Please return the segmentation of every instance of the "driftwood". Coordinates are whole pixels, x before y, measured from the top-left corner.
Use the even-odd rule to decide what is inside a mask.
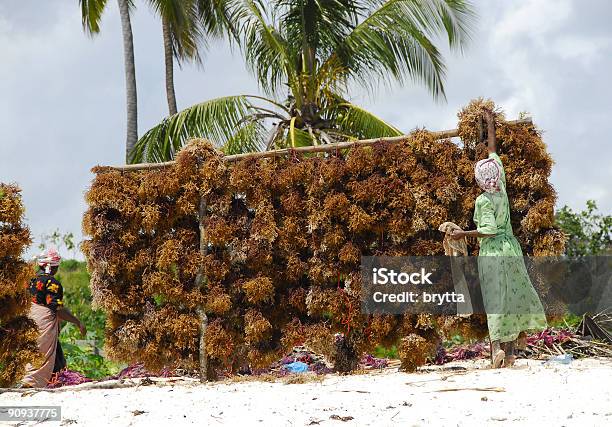
[[[505,388],[501,387],[466,387],[464,388],[450,388],[435,390],[429,392],[427,393],[440,392],[445,392],[462,391],[466,390],[471,391],[479,391],[488,392],[486,391],[495,392],[506,392]]]
[[[356,147],[371,146],[380,143],[394,143],[403,141],[410,137],[410,135],[401,135],[394,137],[385,137],[370,139],[350,141],[319,145],[280,149],[268,151],[247,153],[224,156],[223,160],[229,162],[253,158],[271,158],[300,153],[307,153],[330,152]],[[131,171],[161,169],[174,165],[174,161],[160,163],[144,163],[119,166],[111,166],[112,169],[123,171]],[[458,129],[447,130],[432,132],[436,139],[446,139],[458,136]],[[505,122],[510,125],[529,124],[533,124],[532,118],[527,118],[509,121]]]
[[[40,392],[57,393],[72,391],[95,390],[101,390],[127,388],[152,385],[161,386],[171,385],[179,381],[186,382],[196,382],[198,381],[188,377],[165,378],[167,377],[143,377],[145,378],[111,380],[95,382],[88,382],[76,385],[68,386],[64,386],[57,388],[6,388],[0,389],[0,394],[7,393],[22,393],[22,395],[32,395]]]
[[[609,344],[612,344],[612,334],[607,331],[603,328],[592,318],[588,315],[584,314],[581,322],[577,328],[576,333],[582,336],[591,336],[592,338],[597,339]]]

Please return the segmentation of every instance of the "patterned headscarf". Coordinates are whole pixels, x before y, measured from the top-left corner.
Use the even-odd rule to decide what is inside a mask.
[[[485,192],[494,193],[499,192],[501,189],[500,183],[501,179],[501,169],[496,160],[492,158],[489,158],[478,161],[475,167],[475,177],[478,184]]]
[[[52,267],[59,266],[61,259],[61,257],[55,248],[51,248],[37,256],[37,262],[39,266],[44,268],[45,273],[49,274]]]

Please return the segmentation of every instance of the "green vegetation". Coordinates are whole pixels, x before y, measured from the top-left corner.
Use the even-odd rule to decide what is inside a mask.
[[[82,373],[90,378],[97,379],[113,374],[118,371],[119,366],[106,359],[101,355],[95,354],[93,346],[88,344],[77,344],[81,340],[92,340],[98,348],[102,346],[104,338],[105,314],[100,310],[93,310],[91,306],[92,299],[89,284],[90,278],[86,268],[86,263],[74,260],[63,260],[58,275],[64,289],[64,303],[86,326],[88,331],[86,338],[81,337],[78,328],[69,323],[63,323],[61,331],[60,340],[66,359],[68,368]]]
[[[550,322],[549,326],[555,328],[566,328],[571,330],[575,330],[582,321],[582,317],[572,313],[568,313],[561,319]]]
[[[66,251],[70,253],[74,256],[76,255],[77,246],[74,241],[74,234],[71,232],[63,233],[58,229],[49,234],[45,234],[41,235],[40,239],[40,243],[38,244],[38,248],[41,252],[45,250],[50,244],[56,247],[59,251],[63,245]]]
[[[132,154],[131,162],[170,160],[189,138],[202,137],[210,140],[229,154],[273,147],[312,145],[355,139],[400,135],[400,130],[353,103],[349,100],[350,86],[358,85],[372,92],[382,82],[413,80],[424,84],[435,98],[444,98],[445,61],[433,40],[446,39],[452,49],[461,50],[466,45],[474,15],[469,2],[462,0],[432,0],[425,2],[398,0],[377,1],[299,0],[278,0],[267,2],[247,0],[229,2],[228,16],[237,33],[247,64],[257,79],[264,95],[240,95],[217,98],[190,107],[165,119],[142,136]]]
[[[594,200],[588,200],[586,210],[579,212],[575,212],[566,205],[558,211],[555,218],[558,225],[566,234],[568,238],[566,246],[566,255],[571,256],[606,255],[612,253],[612,215],[604,215],[600,213]]]
[[[399,359],[399,357],[398,350],[396,345],[392,345],[391,347],[385,347],[380,345],[375,348],[373,355],[374,357],[378,358],[395,359]]]

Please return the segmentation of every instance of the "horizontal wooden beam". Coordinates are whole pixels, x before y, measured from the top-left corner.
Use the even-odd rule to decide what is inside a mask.
[[[229,162],[245,159],[258,158],[270,158],[293,154],[304,153],[329,152],[356,147],[371,146],[380,142],[393,143],[403,141],[410,137],[410,134],[391,137],[385,137],[328,144],[290,148],[286,148],[268,151],[246,153],[224,156],[223,160]],[[132,171],[162,169],[173,165],[176,161],[169,161],[161,163],[147,163],[133,164],[118,166],[111,166],[112,169],[123,171]],[[436,139],[445,139],[459,136],[457,129],[447,130],[432,132]],[[529,124],[533,124],[532,117],[520,119],[505,122],[510,125]]]

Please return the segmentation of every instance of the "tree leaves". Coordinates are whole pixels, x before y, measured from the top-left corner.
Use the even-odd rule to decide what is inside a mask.
[[[186,140],[193,137],[205,137],[218,146],[221,146],[232,139],[236,128],[240,128],[239,122],[245,118],[253,108],[245,95],[218,98],[195,105],[165,119],[158,125],[151,129],[141,137],[132,153],[131,162],[149,161],[158,162],[174,158],[175,153],[183,146]]]
[[[443,98],[445,67],[442,55],[432,40],[445,35],[451,48],[462,49],[469,39],[469,29],[474,16],[470,3],[464,0],[374,0],[364,1],[342,0],[277,0],[269,2],[258,0],[233,0],[228,2],[227,15],[233,24],[248,65],[268,98],[239,96],[220,98],[196,105],[166,119],[142,136],[132,157],[132,161],[159,161],[171,159],[189,137],[206,137],[228,152],[270,146],[281,147],[302,144],[399,135],[400,131],[380,118],[347,101],[349,84],[353,82],[374,90],[381,81],[413,79],[426,85],[435,98]],[[268,137],[264,136],[271,120],[273,125]],[[258,101],[271,105],[263,107]]]
[[[587,209],[580,212],[575,212],[567,206],[560,209],[555,216],[556,222],[567,235],[568,239],[566,246],[566,255],[571,256],[580,256],[609,254],[612,250],[612,215],[605,215],[598,213],[598,209],[594,200],[587,200]]]

